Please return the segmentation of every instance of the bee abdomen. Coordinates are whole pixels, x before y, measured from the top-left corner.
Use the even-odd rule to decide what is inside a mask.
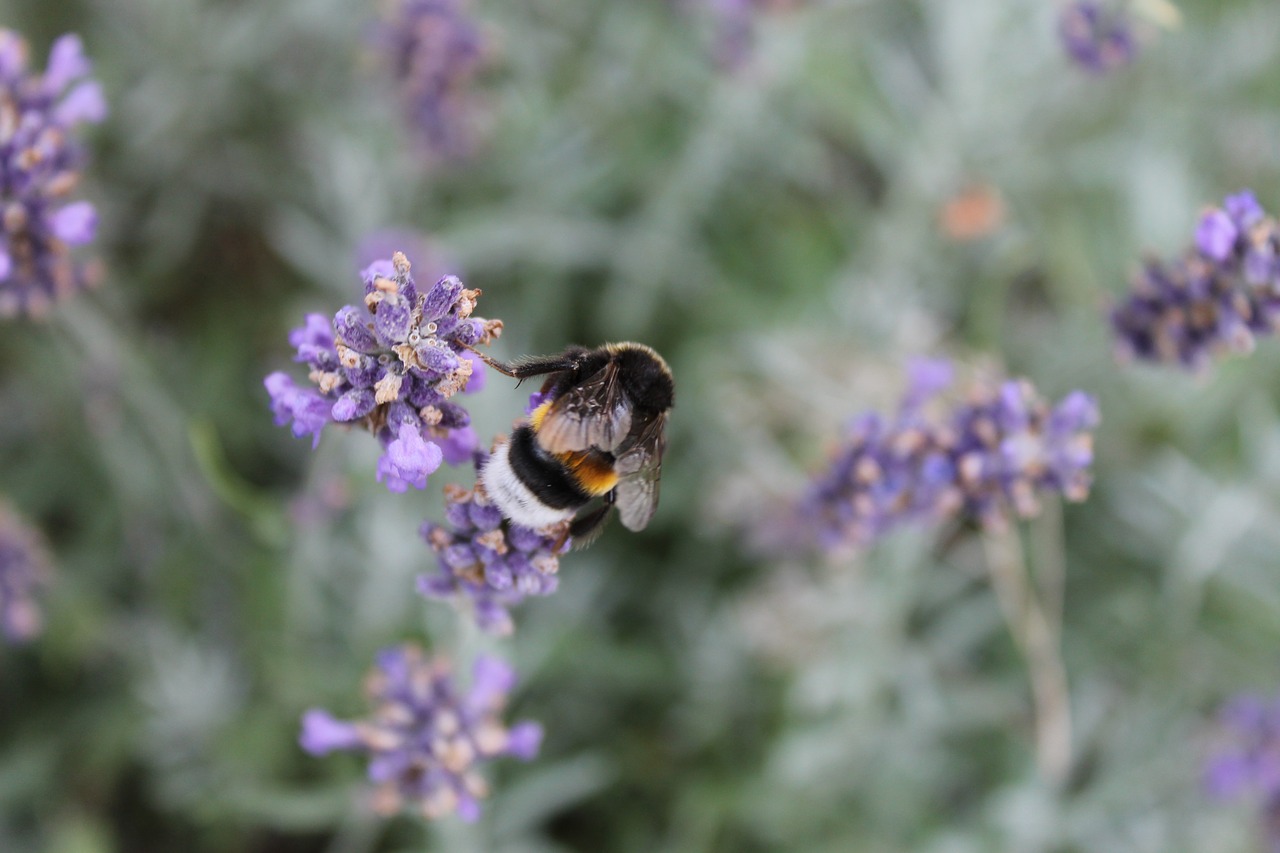
[[[592,495],[584,490],[570,474],[564,463],[537,448],[533,432],[528,426],[520,426],[513,432],[508,442],[496,448],[482,471],[482,481],[490,499],[511,521],[528,527],[539,528],[570,518],[591,499]]]
[[[583,452],[562,453],[559,457],[567,467],[577,487],[592,497],[603,495],[615,487],[619,478],[611,455],[595,450]]]

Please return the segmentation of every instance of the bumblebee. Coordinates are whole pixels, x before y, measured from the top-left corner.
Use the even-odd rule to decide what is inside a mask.
[[[506,364],[481,355],[485,362],[501,373],[520,380],[545,375],[541,400],[526,422],[516,426],[507,441],[496,446],[480,475],[489,499],[513,522],[535,529],[572,519],[567,532],[581,546],[597,536],[615,505],[625,528],[638,532],[647,526],[657,507],[666,422],[674,400],[674,379],[664,359],[649,346],[627,342],[592,349],[575,345],[556,355],[525,358]],[[579,518],[577,513],[598,497],[601,505]]]

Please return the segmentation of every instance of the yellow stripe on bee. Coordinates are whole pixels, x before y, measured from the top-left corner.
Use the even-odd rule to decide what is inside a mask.
[[[551,400],[547,400],[534,409],[530,416],[530,422],[535,433],[539,430],[552,402]]]
[[[580,453],[574,452],[563,454],[558,457],[564,462],[572,477],[585,493],[594,496],[602,495],[613,489],[619,478],[612,465],[593,452]]]

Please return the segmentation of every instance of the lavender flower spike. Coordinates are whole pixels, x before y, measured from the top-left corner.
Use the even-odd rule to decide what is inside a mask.
[[[1071,0],[1063,6],[1058,19],[1058,31],[1061,42],[1070,59],[1079,67],[1091,73],[1102,75],[1129,64],[1134,59],[1138,47],[1133,22],[1126,8],[1118,5],[1106,6],[1096,0]]]
[[[1204,767],[1203,782],[1206,793],[1217,800],[1248,799],[1257,804],[1261,828],[1266,838],[1268,850],[1280,850],[1280,697],[1270,698],[1247,694],[1233,696],[1218,713],[1219,745]]]
[[[943,394],[951,383],[952,372],[946,362],[922,362],[909,371],[913,381],[895,418],[867,414],[855,419],[827,469],[818,476],[793,509],[786,539],[833,552],[864,547],[885,533],[906,523],[931,523],[958,516],[969,518],[989,528],[1001,528],[1013,517],[1026,518],[1039,513],[1038,492],[1056,492],[1071,501],[1081,501],[1089,494],[1093,428],[1098,424],[1097,404],[1089,395],[1076,391],[1052,408],[1026,380],[974,387],[963,399],[944,406]]]
[[[1170,363],[1194,370],[1206,368],[1215,356],[1225,352],[1251,352],[1258,336],[1272,335],[1280,324],[1280,225],[1263,211],[1251,192],[1243,191],[1226,198],[1221,208],[1211,208],[1202,215],[1195,233],[1194,245],[1180,258],[1169,263],[1151,258],[1134,280],[1131,294],[1112,311],[1111,321],[1120,358]]]
[[[52,569],[43,539],[37,531],[27,525],[5,504],[0,503],[0,635],[9,641],[18,642],[28,640],[40,632],[42,620],[35,597],[48,584]]]
[[[390,19],[377,28],[374,38],[375,46],[394,79],[398,97],[407,122],[430,153],[447,159],[460,158],[469,152],[477,108],[467,91],[485,61],[486,48],[479,27],[466,11],[463,0],[397,0]]]
[[[478,771],[480,763],[506,755],[528,760],[537,756],[543,735],[540,724],[525,721],[506,728],[499,717],[516,680],[512,669],[496,658],[479,657],[473,666],[470,689],[463,693],[456,685],[448,663],[443,658],[427,659],[418,647],[406,646],[380,651],[365,687],[373,711],[367,718],[353,722],[342,722],[323,710],[313,709],[304,714],[300,743],[311,755],[324,755],[334,751],[353,751],[369,757],[368,777],[375,786],[373,805],[378,814],[390,815],[410,807],[431,820],[455,812],[468,823],[480,817],[480,801],[488,794],[488,785]]]
[[[410,263],[400,252],[390,261],[377,261],[365,270],[363,306],[345,305],[330,321],[320,314],[309,314],[303,326],[293,331],[289,339],[296,351],[295,361],[308,365],[311,385],[300,385],[284,372],[271,373],[264,381],[278,425],[291,425],[294,436],[312,435],[314,448],[325,426],[335,423],[358,425],[377,435],[384,449],[376,475],[393,492],[425,488],[428,476],[445,461],[454,464],[469,457],[477,444],[467,410],[450,399],[459,392],[480,387],[470,381],[479,363],[469,348],[488,343],[501,332],[502,322],[471,317],[481,291],[465,289],[457,276],[445,276],[421,293],[410,275]]]
[[[44,74],[29,71],[27,44],[16,32],[0,28],[0,317],[42,316],[54,302],[97,282],[97,270],[73,259],[70,248],[92,242],[98,218],[91,203],[67,201],[79,181],[84,154],[72,137],[77,124],[103,121],[107,112],[100,84],[88,78],[91,69],[78,36],[66,34],[54,42]]]
[[[430,598],[459,600],[469,606],[479,627],[492,634],[507,635],[515,629],[508,609],[529,596],[546,596],[558,588],[559,555],[567,551],[571,543],[564,536],[564,524],[545,530],[535,530],[511,523],[487,499],[479,483],[471,490],[451,485],[445,487],[447,527],[426,521],[419,531],[437,556],[438,573],[420,576],[418,587],[420,594]],[[484,466],[488,454],[477,454],[477,471]]]

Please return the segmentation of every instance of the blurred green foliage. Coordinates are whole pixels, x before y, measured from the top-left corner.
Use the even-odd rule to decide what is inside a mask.
[[[46,0],[0,5],[40,58],[57,33],[80,32],[113,110],[93,135],[86,193],[101,210],[105,287],[60,308],[51,324],[8,323],[0,336],[0,489],[49,533],[60,566],[43,637],[29,647],[0,649],[0,850],[107,851],[930,851],[1251,851],[1259,842],[1249,809],[1205,803],[1197,786],[1212,707],[1233,690],[1275,688],[1280,619],[1280,352],[1274,342],[1201,378],[1113,364],[1103,314],[1145,249],[1172,254],[1189,238],[1199,207],[1247,185],[1271,211],[1280,206],[1280,7],[1271,0],[1183,0],[1181,27],[1155,32],[1131,69],[1100,79],[1070,69],[1055,40],[1053,4],[990,0],[828,0],[761,19],[754,56],[734,74],[715,68],[700,20],[661,0],[477,2],[496,52],[476,91],[489,119],[485,142],[468,162],[425,166],[364,43],[373,9],[346,0]],[[326,435],[317,453],[272,424],[261,377],[288,362],[287,332],[308,311],[331,312],[357,294],[355,246],[389,225],[421,231],[483,293],[479,313],[506,320],[501,357],[630,337],[656,346],[679,381],[659,515],[643,535],[615,529],[564,561],[561,592],[521,607],[512,640],[479,639],[442,606],[408,594],[432,557],[414,531],[439,505],[440,472],[426,493],[392,496],[372,479],[375,441],[360,433]],[[1076,727],[1073,762],[1061,786],[1037,774],[1031,684],[972,539],[903,532],[850,565],[765,565],[740,546],[742,519],[802,483],[847,416],[892,400],[905,356],[938,352],[1032,377],[1048,396],[1083,387],[1102,399],[1095,495],[1019,531],[1034,571],[1065,566],[1062,647]],[[356,760],[306,758],[295,745],[299,714],[311,705],[360,714],[359,680],[376,649],[415,636],[442,648],[496,648],[523,673],[514,715],[542,720],[549,734],[538,762],[500,767],[481,823],[376,821],[362,811]],[[977,240],[950,240],[939,225],[945,204],[974,186],[995,193],[1003,215]],[[470,406],[481,435],[505,432],[523,400],[510,383],[494,381]]]

